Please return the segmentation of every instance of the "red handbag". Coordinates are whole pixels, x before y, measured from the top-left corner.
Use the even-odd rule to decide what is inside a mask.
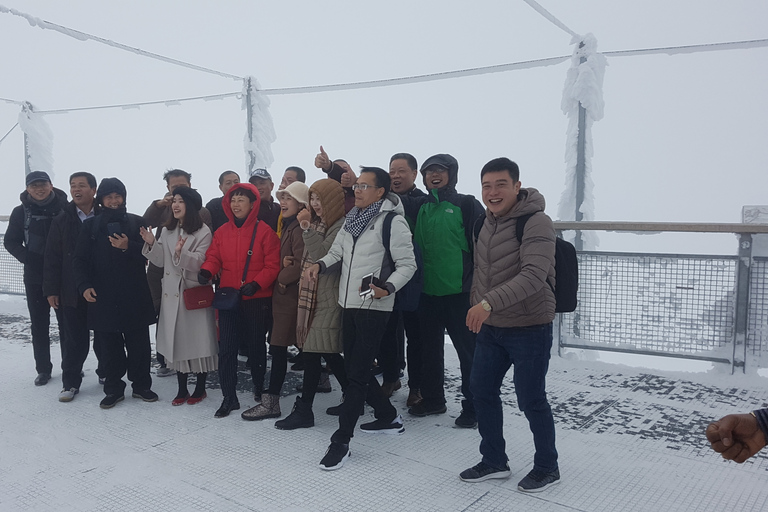
[[[211,307],[214,297],[213,285],[204,285],[201,286],[185,289],[183,295],[185,306],[187,310],[193,310]]]

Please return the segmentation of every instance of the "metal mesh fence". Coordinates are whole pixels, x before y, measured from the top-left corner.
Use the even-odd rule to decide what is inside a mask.
[[[23,265],[16,260],[5,248],[4,243],[4,235],[0,233],[0,293],[13,294],[25,294],[23,279]]]
[[[747,334],[747,350],[750,355],[757,356],[768,353],[768,257],[754,257],[751,264],[749,304]]]
[[[569,345],[578,344],[591,348],[610,347],[657,353],[690,354],[713,353],[732,342],[734,330],[734,318],[736,257],[594,252],[583,252],[579,255],[579,306],[575,312],[561,315],[562,334]]]

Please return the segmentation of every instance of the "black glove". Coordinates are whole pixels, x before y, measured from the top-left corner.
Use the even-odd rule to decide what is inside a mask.
[[[252,296],[257,293],[257,292],[261,287],[257,282],[253,281],[245,284],[241,286],[240,291],[241,295],[246,296]]]
[[[199,284],[204,285],[208,284],[212,276],[211,272],[207,270],[203,269],[199,270],[198,279]]]

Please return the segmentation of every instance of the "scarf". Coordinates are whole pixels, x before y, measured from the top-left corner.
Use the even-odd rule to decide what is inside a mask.
[[[346,216],[345,222],[343,226],[343,229],[351,234],[355,240],[360,236],[374,216],[379,213],[383,203],[383,199],[373,203],[361,211],[358,207],[353,207]]]
[[[312,319],[313,319],[317,303],[317,281],[314,281],[305,279],[304,274],[307,268],[315,263],[309,255],[309,250],[305,247],[302,259],[301,268],[301,278],[299,284],[299,290],[297,320],[297,347],[302,348],[307,338]],[[324,235],[327,228],[323,222],[318,219],[311,223],[310,228]]]

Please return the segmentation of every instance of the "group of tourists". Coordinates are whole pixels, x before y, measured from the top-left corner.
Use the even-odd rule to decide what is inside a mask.
[[[340,418],[319,468],[339,470],[351,455],[349,446],[366,403],[374,409],[374,420],[358,426],[361,433],[403,434],[404,419],[390,400],[407,368],[408,415],[418,417],[446,414],[444,343],[446,330],[457,352],[461,374],[461,412],[455,420],[456,427],[480,429],[482,461],[459,474],[467,483],[509,477],[500,394],[501,381],[513,364],[518,406],[529,421],[535,447],[534,468],[517,484],[521,491],[538,492],[560,481],[554,423],[545,388],[555,312],[555,231],[541,194],[534,188],[521,188],[518,165],[506,158],[493,159],[481,169],[482,202],[457,190],[459,164],[451,154],[434,154],[419,167],[410,153],[393,154],[388,169],[362,166],[357,174],[344,159],[331,159],[321,146],[313,164],[328,176],[309,185],[300,166],[286,169],[277,189],[268,169],[253,169],[244,184],[237,173],[227,170],[218,177],[222,195],[204,205],[187,172],[174,168],[163,176],[168,191],[140,216],[128,213],[126,187],[118,178],[103,178],[99,184],[91,173],[77,172],[70,176],[70,196],[53,186],[46,171],[29,172],[20,205],[13,210],[4,241],[8,251],[23,263],[38,387],[50,382],[52,370],[49,333],[50,307],[55,309],[61,341],[63,388],[57,399],[68,403],[80,392],[91,334],[104,396],[99,406],[107,410],[124,400],[126,372],[134,397],[151,403],[159,398],[152,388],[150,326],[156,323],[156,376],[177,375],[178,391],[171,405],[197,404],[207,398],[206,375],[217,371],[223,399],[214,416],[222,419],[241,407],[237,389],[239,355],[248,358],[255,405],[240,413],[245,421],[281,417],[280,400],[292,345],[301,351],[294,359],[304,371],[301,391],[288,415],[274,423],[279,430],[314,427],[313,403],[316,393],[327,388],[327,376],[332,373],[342,389],[342,403],[325,411]],[[524,232],[518,237],[517,219],[526,215]]]

